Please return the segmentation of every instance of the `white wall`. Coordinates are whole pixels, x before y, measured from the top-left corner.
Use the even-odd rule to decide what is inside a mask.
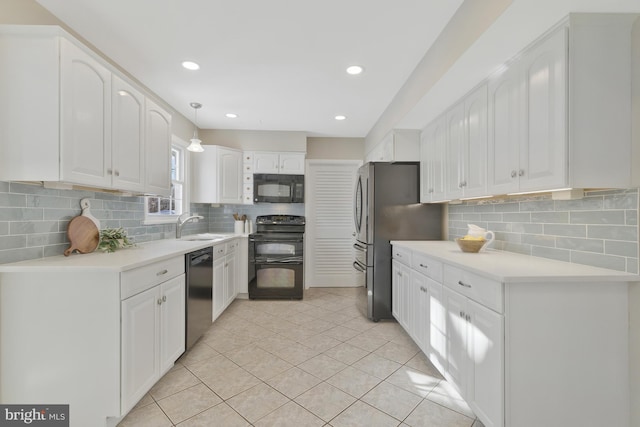
[[[291,151],[306,152],[306,133],[297,131],[264,131],[242,130],[230,130],[212,129],[199,131],[199,136],[205,145],[219,145],[243,150],[244,151]]]
[[[307,159],[348,160],[362,160],[364,157],[364,138],[339,138],[317,137],[309,137],[307,140]]]

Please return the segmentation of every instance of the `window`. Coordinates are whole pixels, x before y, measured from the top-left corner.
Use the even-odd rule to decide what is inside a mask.
[[[172,223],[176,221],[179,215],[188,211],[187,205],[188,201],[186,197],[186,182],[188,162],[188,153],[186,150],[187,143],[174,136],[171,151],[171,188],[169,197],[149,196],[145,196],[145,224]]]

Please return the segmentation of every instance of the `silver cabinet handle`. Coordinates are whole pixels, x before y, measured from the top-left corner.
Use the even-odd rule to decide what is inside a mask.
[[[428,268],[428,265],[425,265],[421,263],[420,262],[419,266],[424,268]]]
[[[463,311],[460,311],[459,313],[460,317],[464,317],[464,315]]]
[[[119,176],[120,174],[118,170],[115,170],[115,176]]]
[[[525,173],[526,172],[522,169],[521,168],[518,172],[518,176],[523,176]]]
[[[472,286],[461,281],[458,281],[458,283],[459,285],[467,288],[471,288]]]
[[[168,273],[168,270],[166,269],[163,270],[156,273],[158,274],[155,275],[160,276]]]
[[[465,314],[465,318],[467,322],[470,322],[471,318],[471,316],[467,314],[466,316]]]
[[[516,170],[512,170],[511,173],[511,178],[515,178],[517,176],[517,172]]]
[[[165,294],[162,298],[162,302],[166,302],[167,298]]]
[[[163,301],[162,300],[161,298],[158,298],[157,303],[159,305],[161,305]]]
[[[107,174],[112,175],[113,173],[112,169],[107,169]]]
[[[396,257],[400,258],[403,256],[399,253],[396,253]]]
[[[402,272],[398,272],[398,276],[402,277],[403,276]]]

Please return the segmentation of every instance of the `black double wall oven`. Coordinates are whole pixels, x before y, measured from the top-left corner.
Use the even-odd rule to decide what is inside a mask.
[[[249,252],[248,291],[250,299],[302,299],[304,283],[304,265],[303,260],[305,217],[290,215],[268,215],[256,217],[256,232],[249,235]]]

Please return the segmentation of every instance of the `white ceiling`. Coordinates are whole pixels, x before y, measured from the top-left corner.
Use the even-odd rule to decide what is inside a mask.
[[[36,0],[42,5],[130,73],[190,120],[195,116],[189,102],[199,102],[204,105],[198,113],[198,128],[306,131],[311,136],[365,137],[463,0],[236,0]],[[346,75],[345,70],[351,63],[365,66],[365,72],[359,76]],[[198,62],[202,68],[196,72],[184,70],[179,64],[186,59]],[[223,115],[229,112],[237,113],[239,118],[230,120]],[[339,114],[347,115],[347,120],[339,122],[333,118]]]
[[[36,0],[143,83],[186,117],[193,120],[190,101],[204,104],[198,114],[198,127],[205,129],[236,129],[304,131],[310,136],[364,137],[369,133],[463,0],[132,0]],[[420,129],[504,62],[570,12],[640,12],[640,0],[512,0],[508,8],[478,40],[464,52],[443,77],[422,94],[412,94],[412,101],[391,115],[402,118],[391,125],[396,128]],[[364,65],[365,71],[361,76],[348,76],[344,70],[350,64]],[[201,70],[193,72],[182,69],[180,62],[186,59],[201,63]],[[239,114],[237,119],[224,118],[227,112]],[[333,119],[343,113],[349,119],[339,122]]]

